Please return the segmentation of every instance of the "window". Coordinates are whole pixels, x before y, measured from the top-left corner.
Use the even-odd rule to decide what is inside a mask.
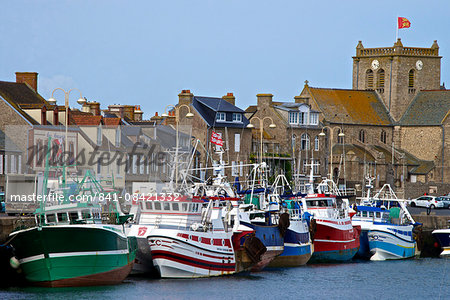
[[[151,204],[154,204],[150,201],[146,201],[146,209],[148,210],[152,210],[153,209],[153,205]]]
[[[56,222],[56,218],[55,214],[47,214],[46,216],[47,220],[47,223],[54,223]]]
[[[161,210],[161,203],[159,201],[155,201],[154,204],[154,209],[157,210]]]
[[[221,122],[225,122],[226,120],[226,114],[223,112],[217,112],[216,117],[216,121]]]
[[[233,118],[233,122],[242,122],[242,114],[238,113],[233,113],[232,118]]]
[[[116,147],[120,147],[121,141],[121,133],[119,125],[116,129],[115,136],[115,145]]]
[[[319,172],[320,160],[315,160],[314,163],[313,170],[314,174],[319,174]]]
[[[408,83],[408,87],[410,88],[414,88],[414,71],[413,69],[409,71]]]
[[[58,222],[67,222],[68,220],[68,218],[67,213],[57,213],[57,216]]]
[[[179,211],[179,204],[177,203],[172,203],[172,209],[175,211]]]
[[[97,145],[101,145],[102,141],[102,129],[100,125],[97,129]]]
[[[304,112],[300,112],[299,114],[299,118],[298,123],[301,124],[305,124],[308,122],[306,122],[307,120],[305,116],[308,115]]]
[[[302,169],[303,173],[307,173],[307,166],[308,162],[305,158],[305,160],[303,160],[303,164]]]
[[[310,116],[310,124],[313,125],[318,125],[318,114],[316,113],[311,113]]]
[[[386,144],[386,131],[382,130],[381,133],[381,139],[380,137],[381,142]]]
[[[304,133],[303,135],[302,133],[301,140],[301,150],[309,150],[310,148],[310,139],[308,134]]]
[[[319,141],[319,136],[317,136],[319,135],[315,136],[314,141],[314,149],[315,151],[319,151],[319,145],[320,139]]]
[[[91,214],[89,210],[83,210],[82,213],[82,218],[85,219],[89,219],[91,218]]]
[[[415,75],[415,71],[413,69],[409,71],[408,82],[408,93],[415,93],[414,80]]]
[[[163,209],[166,210],[170,210],[170,203],[168,202],[163,202]]]
[[[78,217],[78,212],[71,212],[70,211],[69,216],[70,221],[73,221],[78,220],[79,216]]]
[[[36,149],[36,155],[35,153],[36,161],[36,166],[42,166],[44,158],[44,151],[45,151],[43,147],[43,141],[40,139],[37,140]]]
[[[291,148],[294,150],[296,142],[296,136],[297,135],[293,134],[291,140]]]
[[[298,112],[289,112],[289,123],[292,124],[298,124]]]
[[[235,144],[235,152],[240,152],[240,135],[241,134],[237,133],[235,135],[234,146]]]
[[[365,143],[365,132],[364,130],[360,130],[359,135],[359,140],[363,143]]]
[[[383,69],[380,69],[377,74],[377,92],[382,93],[384,93],[385,74],[385,73]]]
[[[341,135],[342,130],[339,128],[337,131],[337,143],[342,144],[344,143],[344,138],[343,136],[339,136],[340,133]]]
[[[366,71],[366,89],[373,89],[373,71],[370,69]]]

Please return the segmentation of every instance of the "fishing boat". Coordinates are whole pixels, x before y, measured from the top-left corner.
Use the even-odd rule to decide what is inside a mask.
[[[314,249],[310,235],[309,217],[304,215],[302,212],[302,203],[298,201],[295,195],[290,194],[292,190],[285,176],[283,175],[278,175],[275,180],[272,186],[275,195],[277,195],[283,211],[287,212],[289,215],[289,225],[284,236],[284,247],[283,252],[272,261],[268,266],[277,268],[282,267],[294,267],[304,265],[308,262],[312,255]],[[287,190],[285,190],[284,186],[287,186]]]
[[[213,168],[213,177],[205,182],[195,183],[192,192],[195,198],[205,201],[218,200],[222,203],[223,209],[223,215],[226,219],[225,222],[233,221],[253,230],[255,235],[263,244],[266,250],[262,256],[260,261],[252,267],[251,271],[260,271],[266,267],[272,260],[283,252],[284,246],[284,237],[289,221],[287,214],[280,219],[281,213],[280,214],[279,198],[275,195],[272,197],[268,197],[267,193],[269,189],[263,186],[255,187],[254,182],[266,182],[263,180],[257,180],[256,177],[264,178],[263,171],[267,164],[251,164],[252,169],[249,178],[254,178],[247,190],[239,191],[235,190],[223,174],[223,171],[226,166],[222,158],[224,151],[218,151],[219,159],[218,163]],[[245,201],[242,200],[238,193],[244,196]],[[269,205],[268,199],[272,199],[273,203]],[[241,241],[241,248],[243,245]]]
[[[397,198],[390,185],[386,184],[372,198],[369,191],[372,187],[371,181],[369,180],[367,196],[356,208],[356,214],[352,219],[353,224],[361,226],[361,246],[358,252],[358,257],[365,258],[369,258],[374,261],[409,258],[415,256],[417,247],[415,239],[416,233],[416,227],[418,231],[421,224],[414,221],[407,209],[404,201]]]
[[[254,265],[259,262],[266,249],[262,243],[254,235],[254,230],[237,222],[226,223],[222,214],[223,208],[221,202],[217,200],[208,201],[207,207],[203,208],[204,201],[188,196],[176,195],[143,197],[134,203],[139,211],[136,224],[131,226],[128,236],[136,237],[140,245],[138,253],[137,269],[152,274],[156,274],[163,278],[191,278],[227,275],[247,271]]]
[[[35,285],[51,287],[85,286],[117,284],[123,281],[131,271],[135,256],[135,243],[126,236],[123,224],[129,220],[132,216],[122,214],[117,202],[109,202],[102,206],[98,194],[108,198],[112,193],[104,189],[88,170],[81,181],[70,187],[66,185],[65,171],[63,166],[63,177],[61,181],[61,187],[50,192],[47,191],[49,174],[49,153],[47,153],[41,196],[40,207],[34,212],[36,226],[15,231],[10,234],[9,242],[13,247],[21,268],[27,280]],[[84,201],[73,200],[82,198]],[[49,137],[49,150],[51,143]]]
[[[440,255],[446,257],[450,256],[450,228],[446,229],[438,229],[433,231],[432,234],[438,241],[443,251],[442,251]]]
[[[318,192],[314,194],[313,168],[315,164],[311,164],[308,194],[302,198],[303,210],[313,215],[315,223],[314,250],[311,261],[318,262],[336,262],[347,261],[353,258],[358,250],[360,245],[359,238],[360,230],[360,226],[352,226],[348,200],[340,196],[339,191],[334,182],[328,179],[324,179],[318,186]]]
[[[87,203],[68,203],[36,210],[35,215],[38,226],[13,232],[10,235],[11,243],[27,280],[39,286],[58,287],[104,285],[116,284],[122,282],[131,271],[135,256],[135,247],[133,242],[127,239],[123,227],[114,221],[113,224],[103,224],[101,216],[101,207]]]

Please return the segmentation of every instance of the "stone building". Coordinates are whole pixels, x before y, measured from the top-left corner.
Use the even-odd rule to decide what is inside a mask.
[[[210,142],[213,131],[220,136],[223,142],[223,159],[226,165],[225,174],[231,182],[236,176],[243,180],[248,172],[248,165],[251,143],[251,129],[247,128],[249,122],[245,115],[243,110],[239,108],[235,105],[235,97],[232,92],[220,98],[216,97],[195,96],[190,90],[183,90],[179,95],[178,103],[168,112],[168,116],[162,117],[157,114],[151,119],[157,123],[174,127],[179,126],[180,131],[193,137],[192,144],[199,155],[194,156],[195,161],[192,164],[192,169],[199,169],[194,171],[194,175],[199,178],[205,179],[212,175],[212,167],[219,161],[218,146]],[[194,115],[191,117],[186,117],[189,112]]]
[[[309,98],[313,109],[318,110],[321,114],[321,123],[326,127],[335,128],[336,132],[328,128],[327,137],[334,133],[331,143],[333,148],[333,178],[345,178],[347,185],[361,188],[364,183],[364,176],[369,174],[376,176],[376,186],[380,187],[384,183],[389,183],[395,187],[400,196],[407,198],[415,197],[423,193],[443,194],[450,192],[450,153],[448,148],[450,143],[448,114],[450,113],[450,92],[443,87],[440,82],[441,58],[439,54],[439,47],[436,41],[428,48],[404,47],[399,38],[393,47],[373,48],[364,48],[360,40],[356,48],[356,54],[353,58],[353,90],[314,88],[306,84],[299,96]],[[345,132],[345,137],[337,138],[337,132]]]

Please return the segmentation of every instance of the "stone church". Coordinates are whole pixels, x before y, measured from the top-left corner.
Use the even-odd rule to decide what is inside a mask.
[[[437,40],[428,48],[404,47],[399,38],[392,47],[372,48],[365,48],[360,40],[356,48],[356,54],[353,58],[353,82],[352,89],[333,89],[310,87],[307,82],[299,96],[313,108],[321,113],[320,119],[331,142],[325,154],[328,173],[332,172],[339,182],[361,189],[364,185],[364,175],[374,176],[376,188],[387,182],[396,187],[400,197],[411,198],[426,193],[441,195],[450,193],[450,121],[448,117],[450,110],[450,93],[440,81],[441,61]],[[337,136],[342,131],[346,136]],[[331,170],[328,169],[331,160]]]

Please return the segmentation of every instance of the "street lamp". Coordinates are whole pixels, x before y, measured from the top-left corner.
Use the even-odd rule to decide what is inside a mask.
[[[319,132],[319,136],[323,136],[322,137],[326,135],[323,130],[327,127],[330,131],[330,173],[329,173],[331,181],[333,181],[333,166],[332,162],[333,158],[333,135],[334,129],[341,129],[341,127],[337,126],[333,127],[325,126],[324,125],[320,134]],[[344,137],[345,135],[342,130],[338,135],[338,137]]]
[[[68,91],[63,90],[65,89],[59,88],[55,88],[52,92],[51,98],[48,99],[48,102],[53,105],[56,105],[56,100],[54,97],[54,92],[58,90],[59,90],[63,92],[65,97],[65,119],[66,123],[65,130],[65,146],[63,154],[64,153],[68,153],[68,132],[69,120],[68,116],[69,106],[69,97],[71,92],[74,91],[78,91],[80,94],[80,98],[76,101],[80,104],[84,104],[86,101],[82,96],[82,94],[80,90],[76,89],[71,89]],[[67,172],[66,167],[64,162],[63,169],[63,185],[65,188],[66,182]],[[66,193],[66,190],[64,190],[64,193]]]
[[[260,148],[261,157],[260,158],[262,164],[263,150],[263,130],[264,120],[268,119],[272,122],[269,126],[269,128],[276,128],[276,125],[271,117],[267,116],[263,118],[262,119],[258,117],[252,117],[249,124],[248,123],[247,128],[252,128],[256,127],[250,122],[254,119],[256,119],[259,121],[260,139],[261,143]]]
[[[172,107],[175,111],[176,132],[176,139],[175,160],[175,184],[177,187],[178,181],[178,154],[179,140],[178,136],[179,126],[179,112],[182,107],[186,107],[188,109],[188,113],[184,116],[187,118],[191,118],[195,116],[194,115],[191,111],[189,106],[185,104],[182,104],[177,106],[170,104],[166,106],[165,111],[161,116],[164,117],[168,117],[169,115],[167,112],[167,108]]]

